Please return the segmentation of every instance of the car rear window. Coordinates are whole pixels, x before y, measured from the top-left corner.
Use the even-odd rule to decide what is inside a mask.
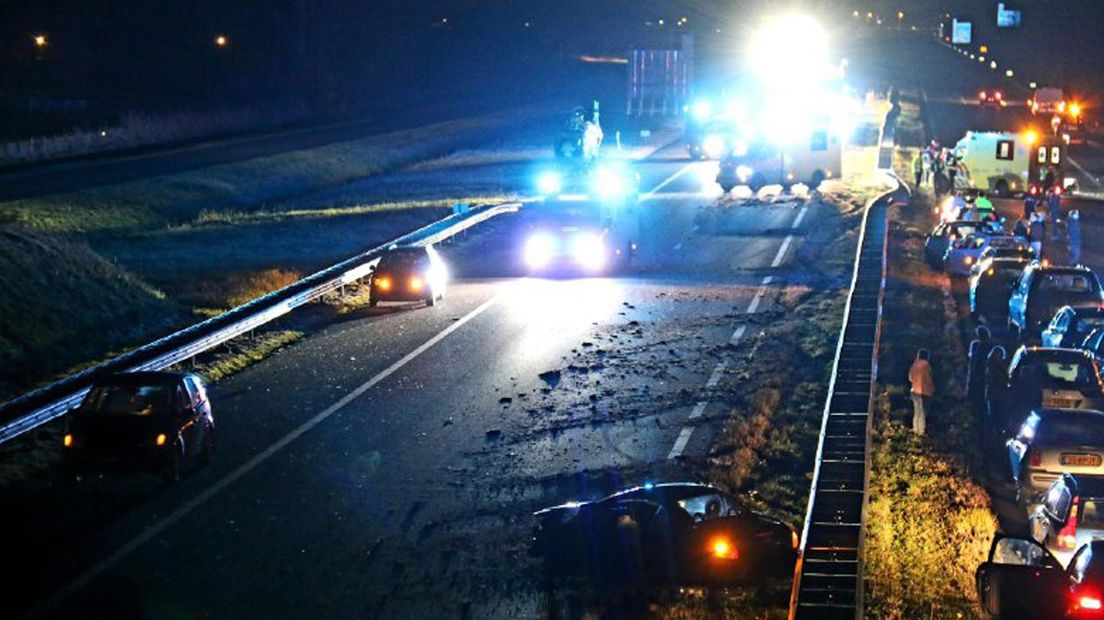
[[[82,410],[91,414],[104,416],[121,415],[143,416],[167,413],[171,411],[171,402],[172,386],[163,384],[153,385],[124,385],[102,386],[93,388],[86,397]]]
[[[1095,292],[1096,288],[1094,279],[1085,274],[1044,274],[1039,282],[1038,289],[1040,292],[1080,294],[1086,294]]]
[[[1065,444],[1091,446],[1098,446],[1104,449],[1104,420],[1095,415],[1080,415],[1065,416],[1061,418],[1046,420],[1039,428],[1037,440],[1042,439],[1051,444]]]
[[[428,264],[428,257],[426,253],[421,251],[401,251],[388,253],[380,259],[379,270],[398,270],[422,267]]]
[[[1082,502],[1079,510],[1078,519],[1079,527],[1091,529],[1104,529],[1104,499],[1087,499]]]

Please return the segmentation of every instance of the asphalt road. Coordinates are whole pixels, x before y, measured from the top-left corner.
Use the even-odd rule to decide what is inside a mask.
[[[543,597],[534,563],[525,556],[531,511],[548,504],[599,496],[622,484],[689,478],[728,410],[711,398],[715,390],[738,379],[736,354],[755,331],[754,314],[779,310],[773,296],[804,268],[793,261],[811,232],[838,224],[837,209],[811,201],[780,200],[718,208],[709,164],[689,164],[673,146],[640,166],[644,190],[639,254],[631,267],[602,277],[528,278],[509,240],[523,236],[542,212],[539,203],[491,222],[460,242],[440,248],[456,277],[443,302],[432,308],[391,305],[349,313],[346,319],[213,387],[219,447],[214,464],[191,475],[176,488],[162,488],[154,477],[113,473],[75,478],[54,474],[12,490],[0,502],[0,523],[21,534],[5,551],[6,564],[20,569],[0,585],[0,616],[24,612],[43,617],[531,617],[539,614]]]

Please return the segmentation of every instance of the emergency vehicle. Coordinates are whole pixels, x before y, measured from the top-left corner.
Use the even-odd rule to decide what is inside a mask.
[[[766,185],[780,185],[785,189],[799,183],[806,185],[810,191],[815,190],[825,181],[840,178],[842,165],[842,137],[826,128],[818,128],[811,131],[805,138],[782,147],[765,140],[756,141],[737,151],[731,152],[721,160],[716,181],[726,193],[738,185],[747,185],[754,193]]]

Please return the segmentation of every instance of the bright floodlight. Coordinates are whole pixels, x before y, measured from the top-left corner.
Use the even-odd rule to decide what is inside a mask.
[[[589,270],[598,270],[604,266],[606,259],[606,250],[604,241],[599,235],[592,233],[583,233],[573,239],[571,250],[573,256],[579,265]]]
[[[552,171],[545,171],[540,174],[537,179],[537,188],[539,193],[543,195],[555,195],[560,193],[563,188],[563,181],[561,176],[558,172]]]
[[[702,140],[702,150],[706,156],[712,159],[720,159],[725,153],[725,141],[723,137],[715,133],[709,134]]]
[[[810,76],[818,76],[828,68],[828,36],[820,24],[807,15],[793,14],[774,18],[766,22],[752,38],[747,57],[754,72],[761,81],[768,85],[805,84]]]

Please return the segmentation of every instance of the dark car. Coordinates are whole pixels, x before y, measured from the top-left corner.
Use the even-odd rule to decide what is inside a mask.
[[[580,578],[594,585],[623,583],[626,579],[662,586],[704,586],[759,581],[772,577],[791,575],[796,557],[797,533],[785,524],[744,508],[733,498],[711,486],[689,482],[639,486],[595,501],[560,505],[536,512],[538,523],[531,553],[543,559],[546,573],[553,578]]]
[[[990,616],[1008,620],[1050,620],[1094,618],[1104,618],[1104,541],[1095,541],[1080,548],[1066,568],[1046,549],[1035,540],[998,535],[992,544],[988,560],[976,570],[976,584],[980,605]]]
[[[1101,377],[1101,363],[1089,352],[1083,350],[1022,346],[1013,355],[1005,376],[989,384],[1002,386],[991,392],[989,410],[993,412],[995,418],[992,422],[1013,431],[1031,410],[1041,407],[1092,409],[1104,408],[1104,384]]]
[[[1029,262],[1027,258],[991,257],[982,258],[977,264],[970,278],[969,298],[971,315],[976,318],[984,318],[989,324],[1002,324],[1007,321],[1008,303],[1013,285]]]
[[[188,373],[152,372],[117,373],[97,381],[90,389],[79,406],[66,416],[63,442],[66,460],[76,466],[105,462],[123,462],[162,471],[169,482],[177,482],[188,462],[209,460],[215,448],[214,424],[210,404],[204,385],[198,376]]]
[[[427,306],[433,306],[437,300],[443,298],[447,279],[447,269],[439,254],[430,246],[391,247],[381,258],[372,273],[370,281],[369,306],[374,307],[381,302],[403,302],[424,301]]]
[[[1071,348],[1080,346],[1092,331],[1104,327],[1104,307],[1096,305],[1086,307],[1064,306],[1056,313],[1047,328],[1041,334],[1042,346]]]
[[[1000,224],[995,222],[959,221],[939,223],[928,236],[925,242],[925,259],[932,268],[942,269],[944,258],[949,247],[955,240],[963,238],[975,232],[999,232],[1003,230]]]
[[[1009,314],[1008,323],[1010,331],[1024,340],[1037,339],[1043,329],[1059,309],[1066,305],[1075,306],[1104,305],[1104,296],[1099,279],[1091,269],[1081,266],[1047,266],[1037,262],[1028,265],[1015,284],[1009,299]]]
[[[1043,501],[1029,516],[1030,533],[1033,539],[1058,552],[1071,552],[1083,545],[1098,539],[1104,539],[1104,477],[1085,475],[1075,475],[1066,473],[1054,481],[1043,496]]]

